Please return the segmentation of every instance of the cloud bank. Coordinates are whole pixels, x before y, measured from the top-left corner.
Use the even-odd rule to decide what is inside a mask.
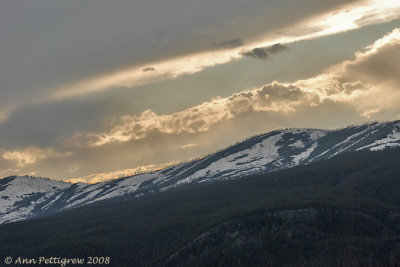
[[[258,89],[246,91],[233,95],[228,98],[217,98],[199,105],[176,113],[164,115],[159,115],[150,110],[146,110],[140,116],[123,116],[115,120],[112,127],[108,132],[96,133],[80,132],[65,141],[65,145],[75,147],[88,147],[99,146],[116,142],[124,142],[142,139],[155,132],[166,134],[175,134],[204,132],[209,130],[212,126],[222,121],[232,119],[240,114],[252,111],[260,111],[291,112],[295,111],[296,106],[306,101],[316,101],[317,95],[313,94],[307,93],[293,85],[286,85],[275,82]]]

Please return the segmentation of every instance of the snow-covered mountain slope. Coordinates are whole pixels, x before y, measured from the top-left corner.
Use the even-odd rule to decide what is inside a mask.
[[[23,213],[25,218],[35,214],[34,210],[37,203],[43,202],[50,198],[54,195],[70,187],[72,184],[41,178],[29,178],[28,176],[18,177],[17,176],[5,178],[0,180],[0,222],[7,222],[21,219]]]
[[[294,129],[279,130],[253,137],[223,150],[200,159],[180,164],[164,169],[152,172],[95,184],[71,184],[40,178],[18,177],[9,177],[0,180],[0,223],[6,223],[33,217],[44,216],[62,210],[92,203],[101,200],[128,195],[139,196],[150,193],[164,191],[177,186],[237,178],[264,173],[308,163],[321,159],[328,158],[344,152],[364,149],[379,150],[389,147],[400,146],[400,120],[395,122],[379,123],[350,127],[338,130]]]

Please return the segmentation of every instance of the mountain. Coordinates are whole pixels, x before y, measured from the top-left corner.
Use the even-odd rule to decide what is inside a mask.
[[[381,151],[365,150],[343,153],[326,160],[264,174],[211,183],[203,183],[189,187],[179,187],[139,198],[111,199],[60,212],[47,217],[0,225],[0,255],[6,255],[15,259],[21,256],[25,258],[54,257],[87,259],[88,256],[109,259],[109,266],[299,266],[400,266],[400,147]]]
[[[87,205],[102,200],[127,196],[137,197],[168,190],[176,187],[187,186],[261,174],[306,164],[329,158],[344,152],[363,150],[380,150],[390,147],[396,147],[400,145],[400,121],[375,123],[349,127],[337,130],[299,129],[291,129],[279,130],[256,136],[215,153],[199,159],[169,167],[161,170],[95,184],[73,184],[49,180],[41,178],[19,177],[15,176],[5,178],[0,180],[0,223],[7,223],[25,219],[49,215],[67,209]]]

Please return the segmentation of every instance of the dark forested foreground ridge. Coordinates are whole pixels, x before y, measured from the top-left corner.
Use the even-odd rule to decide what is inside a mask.
[[[112,266],[306,266],[384,266],[400,264],[400,149],[392,149],[376,152],[362,151],[343,154],[329,160],[263,175],[187,188],[181,188],[140,198],[109,200],[64,212],[45,218],[0,225],[0,255],[29,257],[52,256],[71,258],[94,256],[110,256]]]

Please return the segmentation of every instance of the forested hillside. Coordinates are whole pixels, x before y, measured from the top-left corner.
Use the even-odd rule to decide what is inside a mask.
[[[58,255],[65,257],[110,256],[112,266],[146,266],[150,265],[183,266],[298,266],[382,266],[400,264],[400,149],[391,149],[377,152],[363,151],[342,154],[328,160],[262,175],[229,181],[180,188],[139,198],[129,197],[105,201],[67,211],[45,218],[0,225],[0,255],[32,257]]]

